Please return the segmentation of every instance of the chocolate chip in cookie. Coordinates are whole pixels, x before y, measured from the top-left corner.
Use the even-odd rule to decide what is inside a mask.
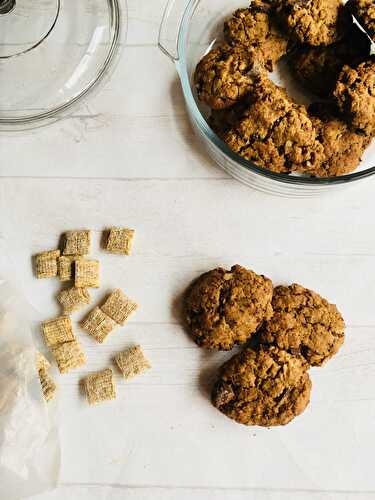
[[[310,365],[320,366],[338,352],[344,341],[344,335],[345,323],[337,307],[316,293],[297,284],[287,286],[279,286],[275,288],[272,303],[274,313],[272,318],[265,323],[260,338],[260,343],[276,346],[294,355],[302,355]]]
[[[218,380],[213,388],[212,397],[213,405],[228,417],[239,423],[247,425],[272,426],[285,425],[304,411],[310,401],[311,382],[307,371],[308,365],[302,357],[293,355],[276,347],[266,348],[262,346],[259,350],[247,349],[235,356],[222,366]]]
[[[211,349],[229,350],[233,348],[235,344],[243,344],[254,334],[265,319],[269,319],[272,314],[271,302],[273,289],[271,280],[255,273],[236,264],[230,271],[220,268],[215,269],[202,275],[191,285],[186,294],[184,304],[186,322],[189,330],[196,343],[200,346]]]
[[[271,1],[261,0],[253,0],[248,8],[239,9],[234,12],[230,19],[227,20],[224,26],[224,35],[227,42],[233,46],[242,46],[248,48],[252,48],[268,70],[272,71],[275,64],[287,53],[288,47],[288,37],[281,30],[276,21],[273,11]]]
[[[308,173],[316,169],[319,165],[323,155],[323,147],[316,138],[316,131],[307,113],[306,108],[295,103],[286,93],[285,89],[277,86],[266,77],[261,76],[253,88],[251,102],[236,125],[223,135],[223,139],[233,151],[259,166],[278,172],[288,173],[296,171]]]
[[[254,74],[262,70],[262,66],[257,60],[255,56],[254,51],[239,47],[231,47],[227,44],[223,44],[212,50],[204,56],[197,66],[194,76],[194,81],[199,99],[213,109],[224,109],[232,106],[251,90],[254,80]]]
[[[316,46],[325,45],[329,45],[343,38],[352,22],[350,14],[345,8],[341,0],[276,0],[277,4],[277,11],[281,18],[283,25],[293,39],[300,43]]]
[[[338,105],[352,127],[354,129],[372,137],[375,135],[375,56],[354,68],[345,65],[341,72],[334,91],[334,95]]]
[[[340,117],[334,106],[330,106],[326,103],[314,103],[309,107],[309,111],[313,124],[317,131],[317,139],[323,145],[324,151],[324,159],[314,172],[310,174],[319,177],[332,177],[349,174],[355,170],[360,163],[363,154],[366,148],[370,143],[371,139],[367,136],[363,134],[359,134],[351,129],[349,125]]]

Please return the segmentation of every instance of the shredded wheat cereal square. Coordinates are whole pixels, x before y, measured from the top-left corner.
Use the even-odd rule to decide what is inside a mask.
[[[90,405],[93,405],[102,402],[110,400],[114,400],[116,397],[115,384],[112,369],[108,368],[108,369],[93,373],[89,375],[83,379],[83,383],[88,401]]]
[[[61,256],[58,260],[58,275],[59,279],[63,282],[72,280],[74,276],[74,263],[76,259],[76,257],[70,256]]]
[[[100,286],[99,271],[99,262],[96,260],[91,260],[79,259],[75,261],[75,286],[79,288],[97,288]]]
[[[65,233],[65,246],[63,251],[63,255],[68,255],[79,256],[88,255],[90,251],[91,241],[91,232],[88,230],[79,230],[77,231],[69,231]]]
[[[105,314],[99,307],[95,307],[88,315],[80,326],[100,343],[103,343],[109,334],[117,327],[117,323]]]
[[[72,287],[62,291],[57,295],[57,299],[63,308],[65,314],[69,314],[80,309],[86,305],[90,304],[91,300],[90,293],[84,288],[80,288]]]
[[[51,250],[53,251],[48,251],[37,254],[34,258],[35,266],[35,273],[37,278],[39,279],[56,277],[58,272],[58,267],[57,260],[60,255],[60,250]]]
[[[43,336],[45,342],[48,347],[54,347],[60,344],[71,341],[75,339],[73,332],[72,324],[70,318],[67,316],[60,316],[60,317],[50,320],[43,322],[41,327]]]
[[[118,323],[123,326],[129,317],[138,307],[138,305],[126,296],[120,289],[116,289],[110,294],[101,308],[104,313]]]
[[[48,402],[55,398],[55,394],[56,396],[57,387],[52,377],[48,374],[47,370],[43,369],[39,369],[39,377],[41,385],[43,395],[44,399]]]
[[[120,254],[125,255],[130,255],[131,253],[133,240],[135,232],[133,229],[125,228],[114,227],[109,230],[108,238],[106,245],[106,250],[112,253]]]
[[[74,341],[64,343],[52,349],[52,353],[58,366],[60,373],[66,373],[74,369],[78,368],[82,366],[86,363],[86,357],[78,341],[74,340]]]
[[[51,365],[49,362],[42,353],[38,352],[36,354],[36,367],[38,372],[41,370],[45,370],[46,372],[49,368],[50,370]]]
[[[139,345],[130,348],[122,352],[118,353],[115,357],[115,361],[119,368],[122,374],[125,379],[129,379],[134,377],[138,375],[151,368],[151,365],[143,353],[142,349]]]

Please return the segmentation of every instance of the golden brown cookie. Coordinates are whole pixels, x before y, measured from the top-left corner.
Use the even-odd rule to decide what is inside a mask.
[[[280,29],[273,14],[272,7],[272,2],[261,0],[253,0],[248,8],[239,9],[234,12],[230,19],[227,20],[224,26],[224,35],[227,42],[233,46],[241,46],[255,50],[257,56],[268,70],[272,71],[275,64],[287,53],[288,47],[288,38]]]
[[[354,68],[345,65],[341,72],[334,91],[334,95],[338,105],[354,130],[360,131],[370,136],[375,136],[375,59],[374,57]]]
[[[247,425],[272,426],[285,425],[304,411],[310,401],[311,382],[307,371],[308,365],[302,357],[293,355],[276,347],[266,348],[262,347],[258,350],[246,349],[223,365],[217,382],[212,393],[212,401],[214,406],[227,416],[239,423]]]
[[[302,355],[310,365],[319,366],[336,354],[344,341],[344,335],[345,323],[337,307],[316,293],[297,284],[287,286],[279,286],[275,288],[272,303],[274,313],[271,319],[265,323],[261,333],[260,342],[264,344],[274,345],[295,355]]]
[[[347,123],[335,112],[334,108],[326,103],[315,103],[309,107],[309,112],[313,123],[317,131],[317,139],[323,145],[324,151],[324,159],[318,168],[310,174],[319,177],[333,177],[348,174],[354,171],[358,166],[365,150],[371,140],[368,136],[352,131]]]
[[[276,0],[277,4],[277,11],[285,28],[289,33],[297,42],[315,46],[328,45],[342,39],[351,23],[351,17],[341,0]]]
[[[349,0],[346,5],[346,7],[358,20],[361,24],[366,30],[369,35],[373,38],[375,37],[375,4],[374,0]]]
[[[259,166],[278,172],[289,173],[295,171],[308,173],[318,167],[323,155],[323,147],[316,139],[316,132],[304,106],[300,106],[290,99],[283,88],[277,86],[266,77],[261,76],[253,89],[251,102],[236,125],[223,135],[223,139],[233,151]]]
[[[199,99],[213,109],[221,109],[231,107],[242,97],[251,91],[254,79],[252,72],[257,72],[262,69],[256,58],[253,51],[239,47],[231,47],[227,44],[223,44],[212,50],[201,60],[197,66],[194,77],[194,81]]]
[[[185,316],[188,327],[196,343],[200,346],[211,349],[230,350],[236,344],[243,344],[254,334],[265,319],[269,319],[272,313],[271,303],[272,295],[272,282],[268,278],[259,275],[236,264],[230,271],[220,268],[215,269],[202,275],[189,287],[184,300]]]
[[[288,60],[290,66],[295,75],[304,86],[314,94],[321,97],[328,97],[333,92],[339,75],[344,65],[356,66],[365,60],[368,56],[370,52],[370,40],[353,22],[353,26],[345,39],[331,45],[327,46],[314,47],[306,45],[298,46],[291,54]]]

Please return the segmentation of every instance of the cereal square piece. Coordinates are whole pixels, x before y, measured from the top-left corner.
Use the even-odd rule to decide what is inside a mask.
[[[74,276],[74,263],[76,259],[76,257],[70,256],[61,256],[58,260],[58,275],[59,279],[63,282],[72,280]]]
[[[47,370],[43,369],[42,369],[40,370],[39,371],[39,377],[42,389],[43,396],[46,402],[48,402],[55,398],[57,387],[52,377],[48,374]]]
[[[102,402],[110,400],[114,400],[116,397],[115,384],[112,369],[108,368],[98,372],[93,373],[89,375],[83,379],[83,383],[88,401],[90,405],[93,405]]]
[[[67,373],[73,369],[78,368],[82,366],[86,363],[86,357],[78,341],[74,340],[73,341],[62,344],[52,349],[52,353],[55,359],[59,369],[60,373]]]
[[[135,311],[138,307],[138,305],[126,296],[120,289],[115,289],[109,296],[101,308],[104,313],[105,313],[117,323],[121,325],[124,325],[131,313]]]
[[[133,240],[135,231],[128,228],[124,228],[114,227],[109,230],[109,233],[106,245],[106,250],[112,253],[127,255],[131,254]]]
[[[75,261],[75,286],[79,288],[97,288],[100,286],[99,271],[99,262],[96,260],[91,260],[79,259]]]
[[[45,343],[49,347],[54,347],[60,344],[71,341],[75,339],[73,332],[72,324],[70,318],[67,316],[63,316],[50,320],[42,322],[42,331]]]
[[[96,339],[99,343],[103,343],[104,341],[112,330],[117,327],[117,323],[105,314],[99,307],[95,307],[88,315],[82,323],[81,325],[83,329]]]
[[[37,254],[34,259],[35,261],[35,273],[37,278],[40,279],[47,278],[56,277],[58,272],[58,267],[57,260],[60,255],[60,250],[51,250],[53,251],[48,251]]]
[[[63,255],[83,256],[89,254],[90,250],[91,242],[91,232],[88,230],[81,230],[77,231],[69,231],[65,233],[65,244],[63,252]]]
[[[125,379],[129,379],[134,377],[139,374],[151,368],[151,365],[145,356],[140,346],[139,345],[130,348],[125,351],[118,353],[115,357],[115,361],[119,368],[122,374]]]
[[[80,288],[73,287],[61,291],[57,296],[57,300],[62,306],[65,314],[69,314],[80,309],[91,302],[91,298],[89,292],[84,288]]]
[[[36,366],[38,373],[40,370],[44,370],[46,371],[50,369],[51,365],[49,362],[42,353],[38,352],[36,354]]]

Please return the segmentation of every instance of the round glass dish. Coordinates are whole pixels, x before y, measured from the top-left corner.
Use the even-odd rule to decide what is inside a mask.
[[[126,1],[121,2],[124,8],[120,9],[120,0],[0,0],[0,130],[23,129],[47,124],[69,113],[74,105],[90,94],[104,78],[110,74],[119,51],[120,42],[126,35]]]
[[[192,77],[197,63],[216,41],[222,38],[223,22],[235,9],[246,6],[246,1],[232,0],[170,0],[165,11],[159,34],[159,47],[175,64],[180,79],[189,117],[197,136],[212,159],[233,177],[250,186],[263,191],[283,196],[306,197],[356,183],[375,174],[375,142],[368,148],[358,169],[352,174],[331,178],[317,178],[277,173],[257,166],[231,151],[210,128],[206,121],[205,110],[196,98]],[[280,84],[285,85],[289,93],[300,102],[308,100],[298,88],[285,82],[285,72],[282,67],[270,77]]]

